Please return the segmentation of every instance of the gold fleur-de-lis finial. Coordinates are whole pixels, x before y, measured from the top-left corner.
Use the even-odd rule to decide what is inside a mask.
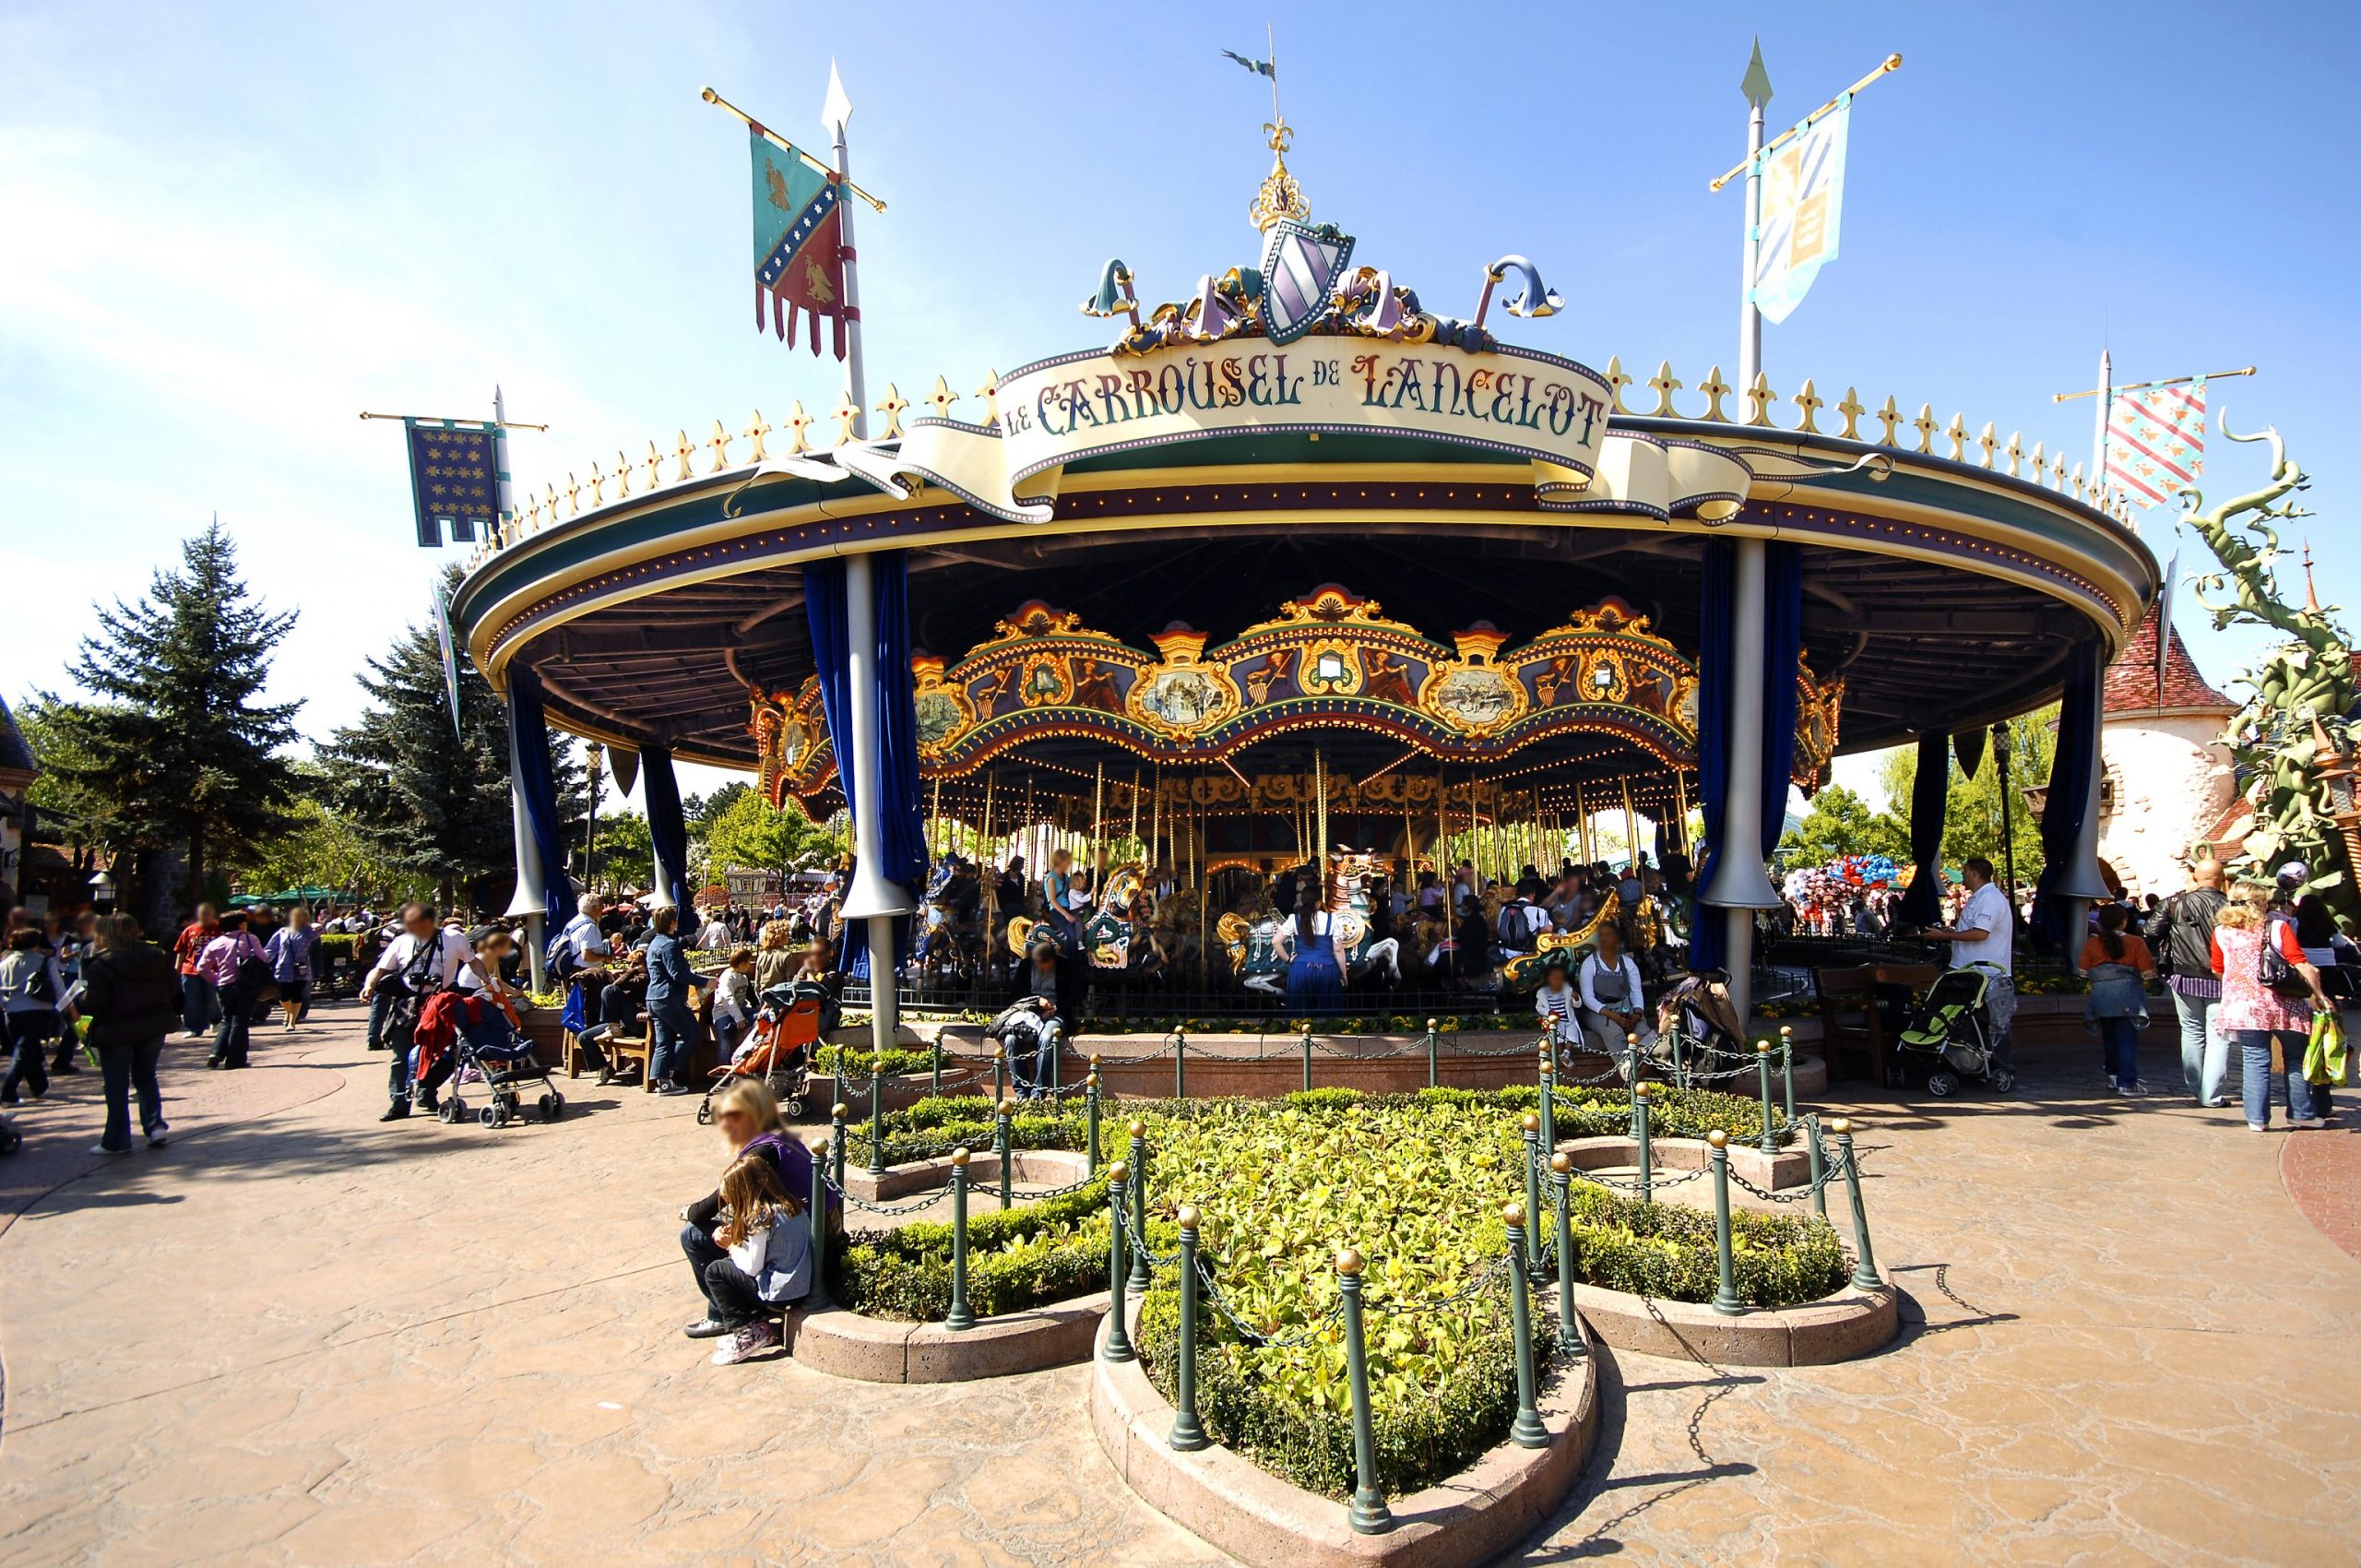
[[[627,497],[632,494],[630,478],[632,464],[623,452],[619,449],[617,453],[617,470],[616,475],[619,497]]]
[[[889,381],[887,398],[877,407],[877,410],[886,415],[886,425],[879,439],[895,439],[904,434],[899,417],[910,406],[907,400],[902,398],[896,385]]]
[[[540,499],[528,492],[525,516],[526,530],[529,532],[538,530],[540,524]]]
[[[557,492],[553,483],[545,483],[546,513],[549,523],[554,525],[558,520]]]
[[[1752,385],[1743,390],[1749,405],[1749,412],[1744,422],[1750,426],[1771,427],[1773,423],[1768,409],[1776,397],[1764,373],[1759,372]]]
[[[647,469],[647,486],[651,493],[662,483],[661,465],[662,455],[651,438],[647,443],[647,456],[642,461]]]
[[[2036,483],[2046,483],[2046,454],[2043,443],[2036,442],[2030,455],[2030,476]]]
[[[1620,366],[1619,356],[1611,356],[1605,375],[1609,394],[1609,415],[1632,412],[1622,401],[1624,389],[1632,384],[1632,379]]]
[[[694,478],[693,460],[695,447],[685,434],[685,429],[676,430],[676,441],[672,455],[676,460],[675,480],[685,481]]]
[[[599,464],[593,460],[591,466],[591,478],[590,486],[594,506],[603,504],[603,487],[604,478]]]
[[[2085,498],[2085,485],[2083,465],[2079,460],[2073,467],[2071,480],[2072,493],[2076,500],[2081,501]]]
[[[708,473],[719,473],[729,466],[728,448],[730,437],[718,418],[713,421],[713,434],[704,445],[711,450],[713,458]]]
[[[758,464],[766,459],[768,456],[765,438],[773,427],[764,421],[758,408],[752,411],[751,422],[742,434],[748,437],[753,445],[747,461]]]
[[[977,394],[986,400],[986,425],[996,426],[999,422],[997,395],[1000,384],[996,370],[988,370],[985,383],[977,389]]]
[[[1858,420],[1868,410],[1858,402],[1857,389],[1848,386],[1843,399],[1835,407],[1844,422],[1839,434],[1844,439],[1858,439]]]
[[[959,396],[951,391],[944,377],[939,374],[932,392],[922,400],[934,410],[934,418],[948,419],[950,408],[959,400]]]
[[[1995,452],[1999,444],[1997,439],[1995,422],[1987,421],[1976,441],[1982,452],[1982,466],[1988,469],[1995,468]]]
[[[1296,132],[1279,115],[1263,125],[1267,145],[1274,153],[1274,163],[1250,207],[1250,219],[1258,230],[1265,232],[1281,220],[1301,221],[1309,218],[1311,208],[1299,185],[1284,162],[1285,152],[1290,148]]]
[[[1955,461],[1964,461],[1968,434],[1963,413],[1955,411],[1952,421],[1944,433],[1951,445],[1950,458]]]
[[[789,456],[800,455],[811,450],[805,434],[814,422],[805,410],[800,399],[793,401],[789,415],[782,427],[790,434],[792,441]]]
[[[1932,441],[1940,426],[1933,415],[1930,403],[1923,403],[1917,416],[1910,422],[1920,437],[1916,450],[1921,453],[1933,455]]]
[[[1721,366],[1715,364],[1710,371],[1708,378],[1698,385],[1696,389],[1709,398],[1708,406],[1702,418],[1711,422],[1727,422],[1722,403],[1732,389],[1724,382]]]
[[[2067,465],[2062,451],[2053,456],[2051,466],[2051,488],[2062,493],[2067,490]]]
[[[1890,394],[1873,416],[1880,422],[1881,429],[1879,444],[1890,446],[1897,445],[1896,432],[1903,422],[1896,399]]]
[[[1824,405],[1823,400],[1817,397],[1812,378],[1807,378],[1800,390],[1791,399],[1801,410],[1802,418],[1797,429],[1800,433],[1818,434],[1816,411]]]
[[[839,427],[836,445],[840,445],[854,440],[855,425],[860,422],[862,411],[847,392],[840,396],[840,400],[832,416],[838,422]]]
[[[1683,383],[1672,374],[1668,360],[1661,361],[1657,371],[1647,385],[1656,393],[1657,402],[1652,417],[1669,418],[1679,417],[1671,396],[1673,392],[1682,388]]]

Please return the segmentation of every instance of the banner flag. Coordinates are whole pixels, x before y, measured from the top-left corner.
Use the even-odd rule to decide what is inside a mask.
[[[2114,399],[2106,429],[2104,485],[2121,493],[2135,505],[2145,510],[2172,500],[2182,490],[2195,484],[2201,473],[2205,416],[2205,378],[2200,377],[2184,386],[2162,386],[2121,394]]]
[[[494,537],[498,521],[494,431],[405,419],[405,436],[410,461],[418,544],[422,548],[441,548],[446,525],[452,541],[474,542],[480,525],[486,538]]]
[[[833,319],[833,352],[840,362],[847,356],[845,267],[848,256],[841,244],[840,185],[835,175],[815,170],[800,152],[779,147],[761,125],[749,122],[752,172],[753,267],[757,283],[756,325],[763,327],[766,304],[773,331],[791,347],[795,343],[798,313],[809,318],[810,345],[815,357],[821,351],[819,318]]]
[[[456,741],[465,745],[461,724],[458,680],[454,641],[447,611],[447,593],[445,587],[438,585],[434,596],[434,616],[446,696]]]
[[[1851,95],[1839,99],[1837,107],[1764,160],[1762,174],[1755,271],[1750,296],[1765,319],[1775,324],[1784,321],[1808,291],[1821,267],[1837,257]]]
[[[1221,54],[1243,67],[1275,80],[1275,61],[1265,59],[1257,59],[1228,50],[1222,50]]]

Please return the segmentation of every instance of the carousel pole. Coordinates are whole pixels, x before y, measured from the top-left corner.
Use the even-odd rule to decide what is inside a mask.
[[[1139,770],[1135,766],[1131,793],[1131,816],[1129,835],[1133,841],[1139,842],[1139,814],[1141,789]]]
[[[1635,810],[1630,786],[1629,778],[1627,774],[1619,780],[1626,823],[1627,854],[1633,876],[1637,879],[1641,857]]]

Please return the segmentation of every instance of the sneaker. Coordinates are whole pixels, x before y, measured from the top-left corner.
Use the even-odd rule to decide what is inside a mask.
[[[2148,1092],[2144,1085],[2135,1080],[2120,1082],[2117,1085],[2117,1091],[2119,1096],[2128,1097],[2144,1097]]]
[[[778,1329],[766,1320],[756,1320],[739,1328],[732,1339],[717,1349],[710,1359],[711,1364],[720,1367],[738,1364],[765,1350],[777,1346],[780,1342]]]
[[[160,1120],[145,1131],[148,1145],[151,1149],[166,1147],[168,1142],[169,1123]]]
[[[407,1099],[394,1101],[379,1119],[381,1123],[409,1118],[412,1108]]]
[[[125,1156],[133,1151],[129,1148],[113,1148],[102,1142],[92,1146],[89,1152],[95,1155],[113,1157]]]
[[[2269,1131],[2267,1123],[2253,1122],[2248,1122],[2247,1125],[2249,1131],[2260,1134]]]
[[[669,1080],[657,1084],[651,1092],[658,1096],[675,1096],[688,1092],[682,1086]]]
[[[683,1330],[685,1336],[694,1339],[717,1338],[734,1332],[731,1325],[709,1315],[686,1326]]]
[[[2327,1124],[2323,1119],[2315,1117],[2290,1121],[2289,1125],[2291,1129],[2303,1130],[2316,1130],[2324,1128]]]

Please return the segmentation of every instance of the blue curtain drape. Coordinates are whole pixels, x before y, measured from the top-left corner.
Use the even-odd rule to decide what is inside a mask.
[[[552,921],[562,924],[574,911],[576,895],[566,870],[566,854],[561,833],[542,684],[536,671],[519,662],[510,668],[508,696],[512,786],[523,801],[533,847],[538,858],[539,885],[534,889]]]
[[[1721,914],[1702,903],[1722,846],[1729,777],[1728,732],[1734,687],[1731,670],[1732,614],[1735,600],[1736,543],[1726,540],[1711,540],[1704,545],[1702,574],[1698,720],[1699,777],[1702,831],[1691,898],[1690,967],[1700,971],[1720,968],[1727,950]]]
[[[2062,948],[2080,932],[2070,932],[2070,906],[2077,883],[2075,856],[2085,823],[2094,772],[2098,761],[2102,665],[2095,639],[2076,647],[2070,656],[2058,719],[2058,737],[2040,828],[2045,865],[2036,887],[2033,924],[2052,947]]]
[[[927,867],[910,654],[907,561],[899,552],[883,552],[872,559],[879,677],[881,849],[885,875],[916,896],[924,888]],[[802,574],[808,622],[827,727],[848,813],[858,797],[850,723],[850,671],[847,570],[841,558],[807,564]],[[865,921],[848,921],[836,961],[838,970],[855,978],[869,979],[868,934]],[[896,937],[897,953],[909,951],[909,922],[905,921]]]
[[[651,885],[660,874],[683,921],[687,921],[691,903],[687,876],[687,837],[681,798],[669,748],[644,744],[639,749],[644,802],[657,864],[651,871]]]
[[[1910,849],[1915,869],[1913,878],[1900,903],[1902,919],[1918,925],[1937,924],[1942,915],[1937,872],[1948,803],[1950,753],[1948,733],[1934,731],[1922,735],[1918,744],[1911,804]]]
[[[1799,545],[1774,541],[1766,545],[1765,639],[1763,670],[1762,828],[1760,842],[1766,853],[1778,844],[1786,818],[1795,755],[1798,711],[1797,677],[1802,644],[1803,562]]]

